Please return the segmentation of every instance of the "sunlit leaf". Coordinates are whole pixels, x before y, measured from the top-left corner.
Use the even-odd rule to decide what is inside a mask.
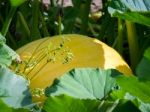
[[[121,76],[117,78],[117,82],[120,87],[120,89],[124,91],[125,92],[127,92],[132,95],[138,98],[142,101],[146,103],[150,103],[150,87],[149,89],[150,83],[146,83],[138,80],[138,78],[134,76],[129,77]]]
[[[110,96],[111,96],[112,100],[123,99],[128,100],[126,101],[131,101],[134,105],[135,106],[142,112],[149,112],[150,110],[150,104],[149,103],[145,103],[137,97],[134,96],[130,94],[129,93],[122,90],[116,90],[118,91],[113,91]]]
[[[125,99],[129,100],[133,100],[132,101],[141,111],[142,112],[150,112],[150,103],[145,103],[143,102],[138,98],[129,94],[130,93],[126,93],[125,98]]]
[[[143,112],[150,112],[150,103],[146,103],[140,102],[140,104],[139,109]]]
[[[98,110],[98,106],[100,102],[100,101],[95,100],[91,100],[85,99],[87,100],[76,99],[65,95],[61,95],[59,96],[53,97],[49,97],[45,103],[43,109],[47,112],[97,112]]]
[[[11,5],[16,7],[21,5],[22,4],[26,1],[28,0],[10,0],[11,4]]]
[[[4,36],[3,38],[3,36],[0,32],[0,66],[9,66],[13,60],[20,61],[20,59],[19,55],[8,46],[6,44],[6,40]]]
[[[117,100],[113,102],[111,101],[104,101],[106,100],[100,101],[96,100],[84,99],[77,99],[69,96],[63,95],[59,95],[61,96],[50,96],[46,101],[43,108],[46,112],[129,112],[127,111],[136,112],[140,112],[138,108],[130,101],[126,100]]]
[[[31,100],[31,95],[29,91],[28,85],[28,81],[26,80],[22,77],[15,74],[7,68],[3,67],[1,67],[0,70],[0,100],[1,98],[4,102],[5,103],[10,106],[16,108],[24,107],[31,104],[32,103]]]
[[[57,80],[55,82],[51,87],[47,88],[46,93],[47,96],[51,95],[53,96],[62,94],[66,94],[70,96],[72,96],[76,98],[87,99],[85,98],[94,99],[101,99],[107,95],[112,89],[116,84],[115,79],[111,77],[119,74],[121,74],[114,70],[104,70],[92,68],[77,68],[79,69],[74,69],[71,71],[67,73],[61,77]]]
[[[13,60],[20,61],[20,58],[18,54],[5,44],[1,45],[0,46],[0,65],[3,66],[9,66]]]
[[[5,50],[3,45],[0,45],[0,65],[3,66],[9,66],[10,65],[12,60],[11,57],[7,51]]]
[[[150,17],[148,16],[150,13],[150,4],[149,0],[112,0],[108,8],[109,13],[113,16],[116,17],[127,20],[138,23],[148,26],[150,26]]]

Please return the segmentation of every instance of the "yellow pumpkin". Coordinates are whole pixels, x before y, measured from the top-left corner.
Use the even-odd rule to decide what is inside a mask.
[[[57,36],[51,37],[49,37],[37,40],[26,45],[17,50],[17,52],[20,56],[23,61],[23,62],[20,66],[20,68],[21,72],[25,74],[31,81],[30,83],[30,87],[31,89],[38,88],[45,88],[51,84],[56,77],[58,77],[74,68],[83,67],[99,67],[105,69],[113,68],[118,70],[126,75],[131,75],[132,71],[131,70],[127,64],[123,59],[115,50],[104,43],[94,38],[91,38],[86,36],[74,34],[68,34],[64,35]],[[69,61],[67,62],[64,61]]]

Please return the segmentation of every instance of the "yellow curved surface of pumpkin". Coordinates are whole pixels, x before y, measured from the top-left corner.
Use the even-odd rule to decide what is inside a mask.
[[[66,34],[68,35],[63,35],[59,36],[49,37],[37,40],[26,45],[17,50],[17,53],[20,55],[23,62],[21,65],[21,71],[31,80],[30,85],[30,89],[37,88],[45,88],[51,84],[56,77],[58,77],[74,68],[83,67],[99,67],[105,69],[114,68],[118,70],[126,75],[131,75],[132,71],[131,70],[127,64],[122,58],[115,50],[104,43],[96,39],[85,36],[74,34]],[[72,56],[73,53],[73,57],[67,63],[63,63],[63,59],[69,54]],[[61,44],[63,39],[64,44],[62,46]],[[49,59],[54,61],[48,61],[48,59]]]

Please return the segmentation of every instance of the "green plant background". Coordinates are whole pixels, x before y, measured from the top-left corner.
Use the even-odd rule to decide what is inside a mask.
[[[149,69],[150,65],[150,4],[149,0],[134,0],[130,1],[124,0],[102,0],[103,7],[98,11],[96,13],[101,15],[97,18],[89,17],[93,14],[90,8],[93,0],[72,0],[73,6],[63,7],[63,4],[58,6],[55,0],[50,0],[51,2],[48,7],[44,4],[42,0],[1,0],[0,3],[0,109],[4,112],[27,112],[30,110],[40,112],[44,111],[49,112],[53,111],[86,112],[124,112],[129,111],[136,112],[140,111],[145,112],[150,112],[150,92],[149,88],[150,84],[150,73]],[[83,69],[79,72],[73,72],[78,70],[77,68],[69,72],[63,77],[59,79],[60,83],[57,83],[47,89],[46,94],[48,98],[42,107],[35,103],[36,104],[31,103],[30,93],[28,89],[29,84],[27,80],[20,76],[19,77],[8,68],[14,62],[20,63],[20,59],[15,50],[26,44],[38,39],[40,39],[48,36],[51,37],[55,35],[60,35],[63,34],[80,34],[89,36],[100,40],[117,50],[126,61],[132,69],[134,76],[129,78],[122,76],[116,71],[112,78],[113,70],[100,70],[88,68]],[[64,80],[68,81],[69,80],[72,85],[72,81],[76,80],[75,77],[82,76],[80,73],[82,72],[87,75],[87,82],[87,86],[79,82],[73,85],[74,89],[70,89],[64,82]],[[85,94],[83,95],[81,91],[78,91],[77,85],[85,89]],[[90,73],[95,74],[90,79],[87,71],[91,71]],[[74,74],[74,77],[68,79],[69,74]],[[11,88],[16,87],[16,91],[11,92]],[[51,89],[55,89],[58,90],[51,94]],[[17,96],[19,98],[17,103],[14,103]],[[11,86],[6,86],[5,80]],[[77,92],[78,94],[74,95],[73,91]],[[28,97],[25,101],[25,106],[24,103],[24,98]],[[91,84],[95,90],[90,88]],[[89,80],[92,80],[92,83],[88,83]],[[61,88],[61,87],[68,88],[67,90]],[[97,78],[101,80],[96,82]],[[101,91],[96,88],[100,87]],[[62,103],[66,100],[66,104]],[[105,83],[98,83],[101,81]],[[10,83],[14,83],[14,86]]]

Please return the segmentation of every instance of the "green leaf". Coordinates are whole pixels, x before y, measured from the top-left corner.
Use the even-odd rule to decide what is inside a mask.
[[[122,99],[132,102],[134,105],[135,106],[142,112],[150,112],[150,103],[145,103],[137,97],[134,96],[127,92],[122,89],[121,90],[117,90],[113,91],[110,95],[109,100],[111,99],[111,101],[116,101],[114,100]],[[122,112],[121,109],[120,111]]]
[[[112,102],[113,101],[104,101],[106,100],[101,101],[101,102],[98,107],[99,112],[130,112],[128,111],[135,112],[140,112],[138,108],[134,105],[134,103],[129,100],[119,99],[116,100]]]
[[[4,49],[3,45],[0,45],[0,65],[3,66],[9,66],[10,65],[12,60],[11,61],[11,57],[10,57],[8,52]]]
[[[124,0],[113,0],[110,2],[110,6],[108,8],[109,13],[114,17],[117,17],[123,19],[128,20],[132,22],[134,22],[148,26],[150,26],[150,16],[149,18],[150,10],[150,2],[147,2],[150,0],[134,0],[130,1]]]
[[[132,101],[141,111],[142,112],[150,112],[150,103],[145,103],[143,102],[138,98],[127,93],[126,94],[125,99],[132,100]]]
[[[11,109],[12,108],[9,108],[0,98],[0,108],[2,112],[12,112]]]
[[[76,99],[69,96],[64,95],[60,95],[60,96],[53,97],[49,97],[46,101],[43,108],[46,112],[97,112],[98,108],[98,106],[100,102],[96,100],[91,100],[85,99],[87,100]]]
[[[3,37],[3,36],[0,32],[0,45],[4,44],[6,41],[5,37]]]
[[[61,96],[50,96],[46,101],[44,104],[43,109],[44,110],[47,112],[129,112],[127,111],[136,112],[140,112],[138,108],[130,101],[126,100],[116,100],[115,102],[109,101],[104,101],[106,100],[100,101],[96,100],[84,99],[77,99],[69,96],[63,95],[59,95]]]
[[[149,89],[150,85],[150,82],[148,83],[143,82],[139,81],[137,77],[133,76],[129,77],[121,76],[117,78],[117,82],[120,87],[120,89],[124,91],[125,93],[127,92],[132,95],[138,98],[143,102],[146,103],[150,103],[150,87]]]
[[[29,112],[29,110],[25,109],[21,108],[23,109],[19,108],[21,109],[15,109],[8,106],[0,99],[0,111],[3,112]]]
[[[18,54],[5,44],[1,45],[0,46],[0,66],[9,66],[13,60],[20,61],[20,58]]]
[[[145,52],[143,58],[142,59],[138,65],[136,71],[136,73],[140,79],[145,80],[150,80],[150,48],[148,48]]]
[[[134,104],[132,101],[128,100],[119,100],[119,102],[116,108],[112,111],[107,111],[110,112],[141,112]]]
[[[0,99],[4,101],[3,102],[10,106],[15,108],[19,108],[24,107],[32,103],[31,99],[31,95],[29,91],[28,85],[28,81],[26,80],[22,77],[15,74],[7,68],[3,67],[0,67]]]
[[[10,0],[11,6],[17,7],[24,3],[24,2],[28,0]]]
[[[150,103],[146,103],[140,102],[140,104],[139,109],[143,112],[150,112]]]
[[[144,56],[145,57],[149,60],[150,60],[150,47],[145,51]]]
[[[127,11],[128,10],[136,12],[143,12],[150,11],[150,5],[149,0],[131,0],[133,1],[129,0],[114,0],[111,2],[111,6],[115,7],[115,8],[120,10],[123,11]]]
[[[66,94],[70,96],[72,96],[76,98],[87,99],[87,98],[92,99],[101,99],[107,95],[112,89],[116,84],[115,79],[110,76],[115,76],[120,74],[120,73],[114,70],[104,70],[93,68],[77,68],[79,69],[74,69],[64,75],[54,82],[54,84],[50,87],[46,89],[46,94],[47,96],[51,95],[53,96],[62,94]]]

